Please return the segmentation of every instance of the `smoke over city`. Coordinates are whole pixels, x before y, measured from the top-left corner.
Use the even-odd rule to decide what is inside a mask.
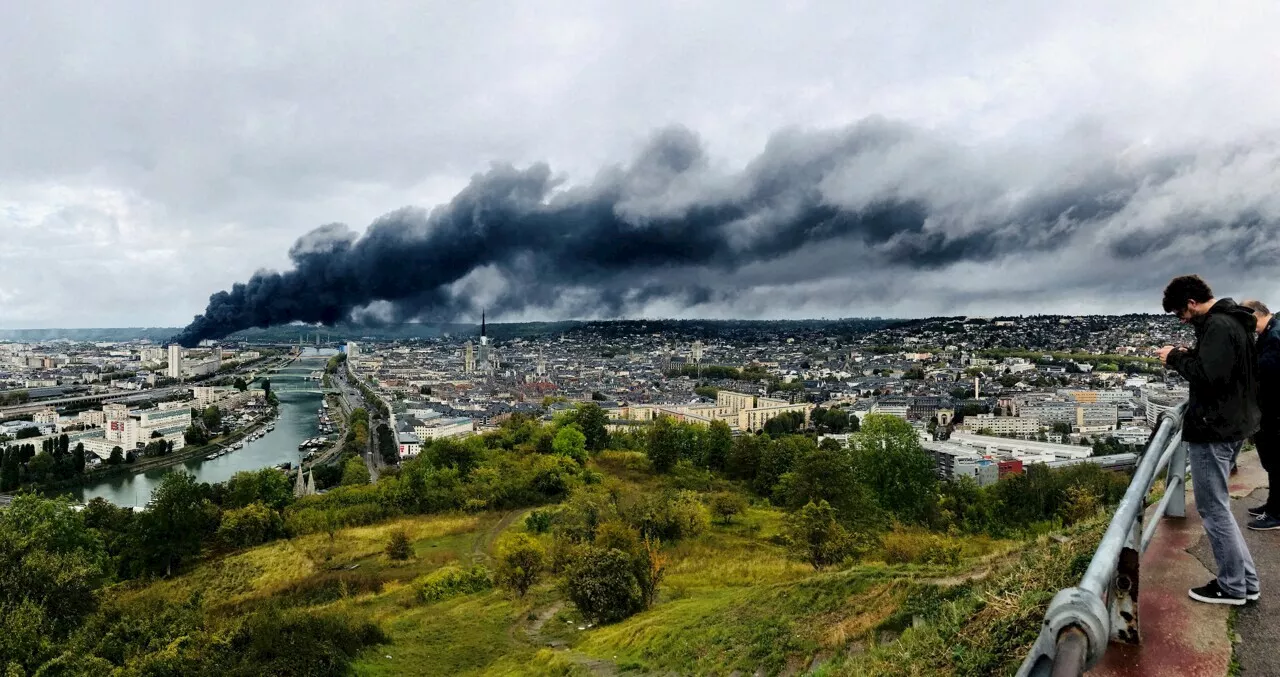
[[[778,132],[745,168],[719,167],[695,134],[679,126],[659,131],[628,164],[605,168],[587,183],[573,184],[543,163],[521,168],[501,163],[476,176],[450,202],[432,209],[406,208],[385,214],[359,235],[343,224],[324,225],[300,237],[290,250],[293,270],[264,271],[211,296],[207,308],[176,339],[187,346],[248,328],[290,323],[383,322],[450,320],[477,315],[483,305],[493,318],[542,310],[547,317],[606,317],[708,307],[740,300],[748,308],[793,304],[798,295],[824,297],[827,307],[843,307],[856,316],[860,297],[901,293],[914,277],[927,275],[938,295],[963,293],[947,274],[1010,274],[1026,256],[1048,261],[1041,279],[1009,279],[1011,289],[1080,282],[1150,289],[1171,274],[1193,270],[1253,271],[1276,260],[1280,200],[1271,189],[1280,177],[1280,154],[1270,142],[1209,149],[1148,149],[1094,133],[1032,146],[959,141],[882,119],[869,119],[840,130]]]

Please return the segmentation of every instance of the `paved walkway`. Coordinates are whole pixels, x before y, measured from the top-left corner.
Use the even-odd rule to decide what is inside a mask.
[[[1245,538],[1258,570],[1263,593],[1258,603],[1244,607],[1238,612],[1235,629],[1242,640],[1236,650],[1242,676],[1267,676],[1280,675],[1280,614],[1280,531],[1256,532],[1245,529]],[[1249,517],[1245,508],[1262,504],[1266,499],[1268,489],[1256,489],[1247,498],[1235,502],[1236,519],[1244,525]],[[1212,557],[1205,546],[1205,555],[1212,564]]]
[[[1189,599],[1186,591],[1213,578],[1213,562],[1191,494],[1187,490],[1187,518],[1164,520],[1142,561],[1138,601],[1142,643],[1137,646],[1112,644],[1102,662],[1088,674],[1111,677],[1164,677],[1174,675],[1190,677],[1221,677],[1227,674],[1232,653],[1227,627],[1230,607],[1201,604]],[[1244,675],[1280,675],[1271,662],[1280,660],[1275,654],[1280,633],[1280,606],[1280,532],[1256,533],[1247,531],[1246,537],[1260,572],[1264,598],[1255,606],[1241,608],[1238,629],[1244,638],[1240,653]],[[1248,452],[1239,459],[1240,472],[1232,478],[1231,488],[1237,517],[1243,529],[1246,508],[1260,502],[1250,495],[1267,484],[1255,452]],[[1254,667],[1246,665],[1246,655]]]

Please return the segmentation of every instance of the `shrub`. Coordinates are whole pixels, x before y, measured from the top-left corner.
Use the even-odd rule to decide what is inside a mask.
[[[605,550],[616,549],[629,555],[634,555],[640,551],[640,537],[636,530],[621,521],[611,520],[601,523],[597,528],[594,540],[594,546]]]
[[[227,548],[234,549],[254,546],[282,536],[284,532],[283,519],[279,513],[260,502],[254,502],[242,508],[225,511],[215,536],[218,543]]]
[[[708,511],[693,491],[681,491],[652,495],[644,495],[632,498],[624,513],[628,522],[635,526],[642,536],[664,539],[670,541],[693,537],[703,533],[709,525]]]
[[[561,585],[562,591],[586,618],[598,623],[614,622],[630,616],[643,608],[643,593],[634,573],[632,558],[619,550],[588,547],[570,566]]]
[[[825,500],[816,504],[811,502],[787,517],[787,533],[794,549],[817,570],[842,561],[854,553],[853,540],[850,535],[835,519],[835,512]]]
[[[534,510],[525,517],[525,527],[528,532],[540,534],[545,533],[550,530],[553,517],[551,511],[541,510]]]
[[[546,563],[546,553],[543,547],[534,539],[526,534],[515,533],[504,536],[497,544],[497,565],[495,575],[496,582],[503,587],[513,590],[523,597],[530,587],[537,582]]]
[[[412,555],[412,548],[407,533],[402,529],[397,529],[391,533],[388,544],[386,548],[386,553],[390,559],[401,561],[409,559]]]
[[[351,619],[339,612],[317,612],[310,610],[279,610],[269,607],[266,611],[252,613],[230,636],[210,663],[220,665],[226,674],[312,675],[345,673],[348,665],[363,648],[388,641],[386,635],[374,624],[366,620]]]
[[[550,571],[557,574],[567,572],[584,552],[588,546],[582,544],[566,536],[558,535],[553,538],[549,554]]]
[[[709,503],[711,513],[726,525],[732,521],[733,516],[743,513],[747,507],[747,499],[740,494],[729,492],[721,492],[711,496]]]
[[[490,573],[487,568],[478,565],[467,568],[455,566],[446,566],[419,579],[418,588],[418,596],[421,601],[429,603],[439,601],[451,597],[483,591],[492,588],[493,582]]]

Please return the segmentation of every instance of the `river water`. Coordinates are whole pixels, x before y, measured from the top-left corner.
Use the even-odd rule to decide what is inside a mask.
[[[202,457],[188,460],[174,465],[129,475],[116,475],[69,491],[78,502],[86,503],[97,496],[122,506],[143,506],[150,499],[152,491],[167,473],[182,469],[195,475],[197,481],[210,483],[225,482],[236,472],[274,466],[288,461],[296,467],[301,457],[298,446],[303,440],[318,435],[318,413],[323,397],[315,393],[284,393],[276,393],[281,403],[275,429],[256,441],[246,443],[243,448],[212,460],[206,460]],[[327,358],[304,358],[279,371],[268,375],[273,385],[303,382],[308,375],[324,368]]]

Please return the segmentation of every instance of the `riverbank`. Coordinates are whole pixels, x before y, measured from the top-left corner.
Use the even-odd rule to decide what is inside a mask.
[[[122,463],[118,465],[109,465],[103,464],[74,477],[57,482],[38,486],[30,485],[20,486],[17,491],[32,490],[45,494],[54,494],[64,490],[73,490],[112,478],[137,474],[164,468],[205,457],[209,454],[226,448],[242,440],[263,428],[274,419],[274,414],[258,418],[254,423],[240,431],[216,438],[208,444],[199,446],[187,446],[163,457],[141,458],[132,463]]]

